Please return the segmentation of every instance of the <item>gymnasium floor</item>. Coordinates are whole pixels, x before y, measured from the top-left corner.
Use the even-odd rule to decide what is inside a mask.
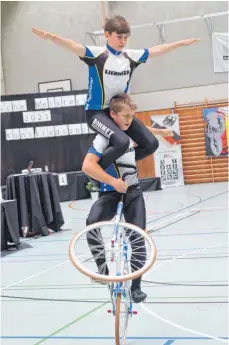
[[[127,344],[136,345],[219,345],[228,342],[228,228],[227,210],[228,202],[227,183],[191,185],[145,193],[148,228],[152,233],[158,252],[157,260],[152,269],[144,275],[143,289],[148,295],[146,303],[134,306],[139,315],[134,315],[129,324]],[[2,254],[2,298],[1,345],[36,345],[40,344],[51,345],[114,345],[114,317],[106,312],[110,307],[107,288],[90,282],[89,278],[82,275],[74,268],[68,257],[68,244],[74,233],[83,229],[92,201],[88,199],[69,203],[61,203],[65,220],[63,230],[48,237],[24,240],[19,251]]]

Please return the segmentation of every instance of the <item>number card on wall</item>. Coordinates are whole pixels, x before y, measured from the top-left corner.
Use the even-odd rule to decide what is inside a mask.
[[[59,187],[60,186],[64,186],[68,185],[67,179],[67,175],[65,174],[58,174]]]
[[[23,122],[26,123],[44,122],[51,121],[51,111],[49,110],[42,110],[44,111],[39,111],[23,112]]]

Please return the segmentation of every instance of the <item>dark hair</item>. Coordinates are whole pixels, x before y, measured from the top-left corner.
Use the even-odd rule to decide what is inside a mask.
[[[115,16],[110,18],[106,18],[106,21],[104,27],[104,32],[108,31],[110,35],[112,32],[116,32],[118,34],[130,34],[130,26],[126,19],[124,17],[117,15]]]
[[[136,111],[137,107],[136,104],[134,104],[131,97],[127,94],[123,93],[115,96],[111,99],[109,107],[110,109],[110,111],[112,111],[117,114],[117,113],[121,112],[124,106],[129,106],[132,110]]]

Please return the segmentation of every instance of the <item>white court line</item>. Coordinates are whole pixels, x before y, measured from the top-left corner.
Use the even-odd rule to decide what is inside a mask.
[[[190,210],[186,211],[187,213],[196,212],[203,212],[220,211],[228,211],[228,209],[227,208],[219,207],[208,207],[210,208],[204,207],[206,208],[194,208]],[[167,213],[171,212],[169,210],[166,212],[158,212],[147,214],[147,218],[152,218],[156,216],[154,215],[164,215],[165,218]],[[173,211],[169,214],[174,214],[179,212],[183,210],[182,209],[181,207],[180,209]]]
[[[153,226],[154,227],[150,229],[146,228],[148,229],[146,230],[151,231],[154,229],[155,226],[156,228],[160,225],[165,223],[166,222],[173,220],[173,219],[187,214],[187,215],[191,213],[189,212],[196,212],[196,210],[195,209],[191,209],[186,211],[180,212],[183,210],[178,210],[175,215],[160,222],[155,225],[156,221],[157,223],[157,219],[153,222],[155,222]],[[165,218],[167,217],[166,215]],[[158,220],[160,220],[159,218]],[[146,226],[147,227],[147,223]],[[168,215],[169,217],[169,214]],[[147,217],[148,219],[148,216]]]
[[[148,275],[159,268],[167,264],[180,258],[185,257],[192,254],[209,249],[217,247],[222,246],[229,243],[228,241],[223,243],[222,243],[207,247],[200,248],[189,252],[178,256],[172,259],[166,261],[160,264],[151,270],[148,271],[144,276],[144,277]]]
[[[40,275],[53,269],[61,266],[64,265],[64,264],[69,262],[71,260],[66,260],[68,261],[65,261],[48,269],[41,271],[28,277],[16,282],[6,286],[0,289],[3,290],[4,290],[8,288],[16,285],[30,279]]]
[[[61,266],[71,261],[70,259],[68,260],[67,260],[61,263],[50,268],[39,272],[28,277],[16,282],[1,288],[1,290],[4,290],[8,288],[16,285],[23,282],[40,275],[49,271],[53,269]],[[82,254],[77,257],[78,258],[85,255],[85,253]]]
[[[195,334],[199,335],[216,340],[222,342],[227,343],[228,345],[228,340],[223,339],[219,338],[200,332],[194,330],[189,328],[184,327],[169,320],[162,317],[149,309],[142,303],[141,302],[141,307],[147,312],[158,319],[172,326],[185,331]],[[222,246],[229,243],[228,242],[224,242],[219,244],[207,247],[202,248],[197,250],[192,251],[167,261],[159,265],[154,269],[153,268],[150,272],[149,270],[144,277],[150,273],[163,266],[166,264],[167,264],[178,259],[203,250],[221,246]]]
[[[227,339],[223,339],[212,336],[201,332],[196,331],[192,329],[187,328],[173,322],[162,317],[148,309],[143,303],[141,303],[141,307],[147,312],[158,319],[172,326],[185,331],[195,334],[203,336],[207,338],[209,338],[225,343],[229,344]]]

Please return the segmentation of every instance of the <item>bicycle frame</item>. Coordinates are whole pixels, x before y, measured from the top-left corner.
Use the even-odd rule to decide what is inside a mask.
[[[111,247],[114,247],[116,242],[117,243],[118,249],[118,256],[116,262],[116,276],[121,275],[121,256],[124,256],[124,261],[127,261],[128,250],[128,246],[125,240],[125,231],[122,227],[122,231],[120,231],[118,225],[121,220],[122,220],[124,204],[123,202],[125,195],[126,194],[121,194],[120,199],[120,200],[117,206],[117,210],[115,218],[115,223],[114,230],[111,242]],[[118,293],[121,293],[124,298],[127,299],[125,284],[127,283],[119,282],[112,286],[111,295],[113,307],[113,315],[115,315],[115,301]],[[131,316],[133,315],[132,304],[131,300],[130,298],[128,305],[128,311]],[[124,182],[126,176],[136,174],[137,172],[136,168],[135,167],[135,171],[131,173],[128,172],[124,174],[122,178]],[[112,294],[114,294],[114,301],[112,295]],[[121,243],[122,240],[122,245]]]
[[[124,206],[123,201],[124,195],[122,195],[120,200],[117,206],[117,211],[115,219],[115,224],[114,229],[111,246],[114,247],[115,243],[117,243],[118,249],[118,256],[116,262],[116,273],[117,275],[121,275],[121,256],[124,256],[124,261],[127,260],[128,248],[128,246],[125,240],[125,230],[122,228],[121,232],[118,226],[118,225],[122,218],[123,208]],[[111,296],[113,308],[113,314],[114,316],[116,311],[115,309],[117,294],[121,293],[123,297],[127,300],[127,294],[128,292],[126,291],[127,287],[125,286],[127,282],[117,282],[119,283],[112,284],[112,287],[110,291],[111,292]],[[133,314],[131,298],[127,303],[128,303],[128,311],[131,316]]]

